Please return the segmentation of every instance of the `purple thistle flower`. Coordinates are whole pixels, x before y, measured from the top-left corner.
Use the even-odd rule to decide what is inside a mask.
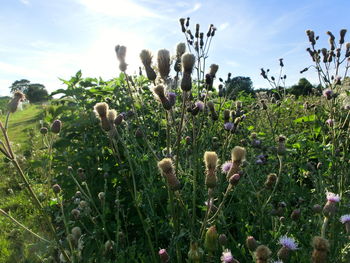
[[[221,168],[223,173],[228,173],[232,167],[233,163],[230,161],[228,161],[224,163]]]
[[[168,94],[168,98],[171,105],[172,106],[174,106],[176,102],[176,94],[173,92],[169,92]]]
[[[341,216],[340,220],[342,224],[344,224],[350,222],[350,214],[346,214],[346,215]]]
[[[331,89],[327,88],[328,89],[323,90],[322,94],[324,94],[322,95],[328,99],[330,99],[333,95],[333,91]]]
[[[278,243],[280,244],[284,247],[288,248],[290,250],[296,250],[298,249],[295,239],[290,237],[284,236],[283,236],[280,238]]]
[[[204,109],[204,103],[201,101],[197,101],[196,103],[195,101],[195,106],[198,107],[200,111],[203,111]]]
[[[256,164],[261,165],[259,164],[264,164],[264,161],[261,159],[257,159],[256,162]]]
[[[334,122],[334,120],[332,119],[328,119],[327,121],[326,119],[326,124],[330,126],[333,126]]]
[[[228,131],[232,130],[234,128],[234,124],[232,122],[228,122],[224,124],[224,129]]]
[[[331,192],[328,192],[326,193],[327,199],[329,202],[333,202],[336,203],[340,201],[340,196],[337,194],[335,194]]]
[[[160,249],[159,252],[159,256],[162,263],[165,263],[169,261],[170,259],[170,258],[166,250],[167,249]]]
[[[232,254],[230,250],[227,249],[222,252],[221,261],[223,263],[231,263],[233,262],[233,258]]]

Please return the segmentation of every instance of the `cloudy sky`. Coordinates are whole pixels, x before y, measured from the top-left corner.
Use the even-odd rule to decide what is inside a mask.
[[[219,29],[212,43],[209,62],[220,64],[219,76],[226,77],[228,72],[232,72],[233,76],[250,76],[256,88],[267,86],[260,75],[260,67],[269,68],[277,74],[279,58],[284,58],[288,85],[293,85],[301,77],[299,71],[310,64],[310,60],[305,50],[308,45],[305,29],[313,29],[320,38],[320,42],[327,46],[326,30],[331,30],[337,37],[341,28],[350,29],[349,11],[350,7],[349,0],[233,0],[204,1],[196,0],[177,1],[147,0],[0,0],[0,95],[9,95],[9,86],[16,80],[25,78],[34,83],[42,83],[51,91],[63,87],[59,78],[67,79],[81,69],[84,76],[110,79],[117,75],[118,71],[114,48],[117,43],[128,46],[127,63],[135,69],[140,65],[138,57],[141,49],[147,48],[156,53],[157,49],[166,48],[173,52],[177,43],[185,40],[177,20],[181,17],[191,17],[192,25],[199,23],[205,32],[211,22]],[[315,72],[308,72],[304,76],[316,83]],[[347,38],[350,42],[350,33]]]

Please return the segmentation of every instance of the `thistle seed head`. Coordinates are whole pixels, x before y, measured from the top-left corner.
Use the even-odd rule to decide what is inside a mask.
[[[100,119],[105,118],[107,117],[107,113],[109,109],[109,107],[107,103],[103,102],[95,104],[94,109],[95,112]]]
[[[194,55],[190,53],[184,53],[181,58],[182,64],[182,68],[183,72],[185,72],[191,74],[194,66],[195,62],[196,59]]]
[[[140,58],[142,63],[145,67],[151,66],[152,62],[152,55],[150,51],[148,50],[142,50],[140,54]]]
[[[216,169],[218,160],[218,157],[216,153],[214,152],[212,152],[206,151],[204,155],[204,159],[205,165],[207,170],[211,170]]]
[[[157,61],[158,63],[158,69],[161,76],[164,80],[167,79],[168,76],[170,71],[170,54],[168,50],[164,49],[158,51]]]
[[[233,162],[243,162],[245,160],[246,152],[245,148],[239,146],[235,146],[232,151],[231,156]]]
[[[186,44],[184,43],[178,43],[177,47],[176,48],[176,55],[178,59],[181,59],[181,57],[186,51]]]

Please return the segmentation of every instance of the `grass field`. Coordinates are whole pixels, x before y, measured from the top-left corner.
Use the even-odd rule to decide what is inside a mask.
[[[25,191],[19,182],[16,172],[11,165],[2,158],[0,161],[0,207],[9,213],[20,222],[37,231],[38,226],[33,225],[35,215],[34,210]],[[33,131],[38,134],[39,121],[42,115],[42,105],[25,105],[23,110],[19,110],[10,116],[9,125],[9,137],[15,151],[19,158],[23,158],[22,155],[32,144],[39,140],[39,136],[33,136]],[[33,249],[30,244],[34,243],[35,240],[6,217],[0,215],[0,222],[1,226],[0,233],[0,262],[26,262],[21,260],[28,257],[26,254],[33,254],[27,252]],[[0,119],[4,124],[6,116],[2,115]],[[9,177],[10,173],[14,176]],[[29,244],[27,247],[24,243]]]

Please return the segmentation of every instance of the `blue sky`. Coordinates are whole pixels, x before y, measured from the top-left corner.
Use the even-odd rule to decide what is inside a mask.
[[[350,29],[349,11],[350,0],[306,0],[302,1],[264,0],[201,1],[197,0],[177,1],[148,0],[0,0],[0,95],[9,95],[9,87],[13,81],[24,78],[36,83],[42,83],[51,91],[63,87],[58,78],[67,79],[81,68],[83,76],[98,77],[109,79],[117,75],[118,71],[114,47],[117,43],[128,46],[127,61],[130,71],[139,67],[139,52],[145,48],[150,49],[155,54],[159,48],[167,48],[173,53],[177,43],[184,40],[178,21],[180,17],[191,17],[192,27],[196,23],[200,24],[205,32],[212,22],[218,29],[212,43],[209,62],[220,64],[218,75],[225,78],[228,72],[232,72],[233,76],[250,76],[256,88],[268,86],[260,76],[260,67],[269,68],[277,74],[279,57],[284,59],[288,85],[293,85],[301,77],[307,77],[313,83],[317,82],[316,73],[311,71],[301,76],[299,71],[312,63],[305,50],[308,46],[305,29],[313,29],[319,37],[322,47],[327,45],[326,31],[330,29],[337,37],[341,28]],[[350,42],[350,31],[346,39]]]

